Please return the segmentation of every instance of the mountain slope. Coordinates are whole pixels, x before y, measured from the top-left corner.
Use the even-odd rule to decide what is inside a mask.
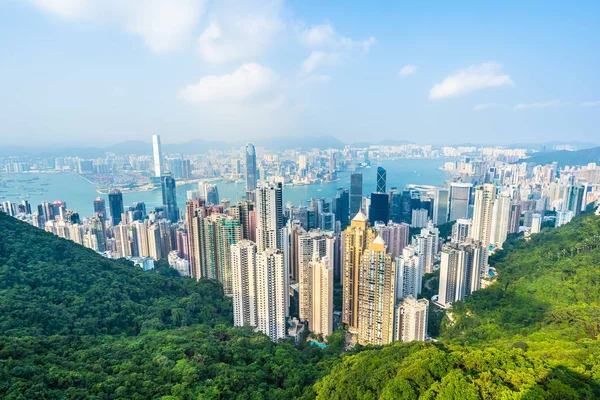
[[[221,287],[214,282],[204,281],[198,283],[183,279],[168,279],[158,275],[145,273],[129,262],[108,260],[88,249],[35,228],[0,213],[0,333],[11,336],[34,335],[77,334],[81,335],[118,334],[134,335],[147,328],[160,329],[206,322],[212,324],[232,324],[231,302],[223,297]]]
[[[447,318],[438,344],[393,344],[382,349],[368,349],[356,355],[346,357],[315,388],[319,399],[410,399],[414,398],[473,399],[485,398],[498,399],[518,398],[525,399],[600,399],[600,218],[590,213],[574,220],[570,224],[534,235],[529,242],[515,236],[511,237],[501,252],[493,256],[489,262],[499,271],[498,282],[453,305],[451,320]]]
[[[600,163],[600,146],[576,151],[570,151],[564,150],[545,153],[538,153],[523,161],[530,163],[534,163],[538,165],[545,165],[557,162],[560,166],[573,165],[585,165],[589,163]]]

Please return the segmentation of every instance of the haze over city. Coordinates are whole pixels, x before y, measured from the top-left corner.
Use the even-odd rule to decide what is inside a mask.
[[[162,134],[164,143],[179,143],[194,139],[234,141],[285,136],[333,136],[346,143],[371,140],[395,139],[437,144],[470,143],[499,144],[552,141],[594,141],[600,120],[599,71],[600,63],[600,4],[594,1],[564,2],[431,3],[373,2],[261,1],[216,1],[193,0],[144,2],[85,0],[31,0],[0,3],[0,136],[4,145],[51,144],[61,140],[70,145],[105,146],[125,140],[146,140],[150,134]]]

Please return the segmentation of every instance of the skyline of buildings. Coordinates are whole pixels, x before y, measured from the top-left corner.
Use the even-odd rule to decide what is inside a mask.
[[[381,155],[385,147],[378,148],[377,153],[347,151],[341,158],[338,152],[293,153],[294,162],[283,161],[280,154],[259,152],[249,143],[244,149],[245,158],[220,160],[227,168],[221,172],[235,179],[246,179],[246,198],[233,202],[227,198],[220,199],[218,184],[201,180],[196,189],[187,191],[184,209],[178,204],[176,175],[182,176],[185,162],[162,154],[150,164],[152,185],[161,189],[161,204],[150,210],[140,201],[125,206],[121,189],[112,188],[108,196],[108,208],[101,197],[89,200],[95,213],[92,217],[81,216],[63,201],[43,202],[34,208],[26,199],[19,204],[4,200],[2,207],[8,214],[113,258],[128,258],[145,270],[164,260],[181,275],[197,279],[212,279],[221,283],[225,294],[233,299],[235,326],[249,325],[276,340],[286,337],[288,319],[295,317],[315,336],[326,338],[342,323],[360,344],[384,344],[396,340],[425,340],[429,307],[448,307],[490,283],[496,274],[488,265],[488,254],[501,248],[509,233],[535,234],[551,224],[559,226],[596,204],[600,190],[600,169],[595,165],[559,168],[555,165],[539,166],[507,162],[511,152],[482,152],[479,158],[464,157],[443,165],[450,177],[444,186],[410,185],[403,187],[388,187],[389,175],[385,168],[377,166],[375,183],[364,181],[362,172],[352,171],[348,188],[339,187],[331,197],[314,196],[304,205],[283,204],[283,193],[291,173],[299,180],[309,180],[316,168],[333,177],[351,159],[367,168],[373,155]],[[438,298],[420,299],[424,278],[439,269]],[[453,223],[449,237],[441,237],[438,225]],[[161,154],[160,137],[156,137],[153,154]],[[336,295],[342,308],[333,308]]]

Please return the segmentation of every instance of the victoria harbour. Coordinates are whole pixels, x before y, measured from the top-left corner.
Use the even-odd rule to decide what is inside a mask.
[[[66,202],[69,208],[77,210],[84,216],[93,216],[93,200],[99,197],[107,200],[107,195],[98,193],[95,185],[81,175],[72,172],[32,173],[23,173],[0,174],[0,182],[5,182],[7,187],[0,187],[0,198],[14,202],[27,200],[31,203],[59,200]],[[385,160],[378,163],[388,171],[388,180],[390,188],[394,187],[403,188],[409,184],[440,186],[450,176],[439,168],[451,158],[439,158],[435,159],[409,159]],[[306,185],[284,186],[283,199],[285,204],[290,203],[295,206],[306,205],[311,198],[328,197],[335,197],[336,190],[341,187],[348,188],[350,184],[350,171],[338,172],[338,180]],[[162,205],[161,189],[157,188],[153,190],[124,192],[123,197],[124,203],[144,202],[149,208]],[[245,183],[216,181],[221,200],[229,197],[232,203],[245,197]],[[363,175],[363,184],[366,192],[375,190],[376,178],[376,167],[358,169]],[[188,183],[177,187],[178,202],[183,206],[187,191],[198,189],[197,183]]]

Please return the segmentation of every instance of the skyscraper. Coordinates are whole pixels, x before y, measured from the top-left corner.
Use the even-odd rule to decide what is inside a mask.
[[[349,227],[343,232],[343,247],[342,258],[343,300],[342,321],[349,326],[349,330],[355,333],[358,331],[359,284],[359,278],[360,265],[363,253],[371,244],[375,237],[375,231],[370,226],[367,218],[360,210],[352,220]]]
[[[449,221],[454,221],[460,218],[469,218],[469,206],[472,188],[472,184],[466,183],[455,182],[451,184],[450,193],[450,210]]]
[[[257,176],[256,153],[255,148],[252,143],[248,143],[245,148],[246,160],[246,192],[253,192],[257,187]]]
[[[330,267],[333,272],[334,249],[335,237],[318,230],[312,230],[309,232],[304,232],[298,235],[294,235],[297,242],[293,252],[296,259],[293,265],[297,266],[298,270],[299,300],[299,316],[301,320],[307,320],[312,322],[313,317],[312,313],[313,307],[313,275],[311,262],[325,258],[331,263]]]
[[[353,216],[361,210],[362,202],[362,184],[363,178],[362,173],[352,173],[351,176],[350,199],[350,216],[354,217]]]
[[[375,228],[377,232],[383,239],[387,245],[387,250],[395,257],[399,257],[403,249],[408,245],[410,228],[408,224],[404,223],[394,223],[392,222],[387,225],[380,223],[375,223]]]
[[[125,224],[121,223],[115,227],[115,235],[117,250],[117,254],[119,258],[123,258],[127,257],[132,256],[132,252],[131,243],[129,239],[129,227]]]
[[[386,252],[385,242],[378,236],[363,253],[359,269],[358,336],[358,342],[363,345],[373,344],[378,346],[393,342],[395,299],[396,267],[392,255]]]
[[[423,270],[423,255],[419,250],[418,246],[414,245],[411,245],[404,248],[400,257],[395,257],[396,267],[396,300],[399,300],[409,295],[415,296],[416,298],[421,291]]]
[[[383,167],[379,166],[377,169],[376,182],[376,192],[382,193],[386,193],[386,171]]]
[[[403,342],[418,341],[425,341],[427,330],[429,303],[427,299],[417,299],[411,295],[403,299],[397,308],[396,317],[396,330],[395,339]]]
[[[257,322],[257,330],[263,332],[274,341],[285,338],[286,330],[286,316],[288,312],[286,308],[289,298],[289,289],[287,275],[284,264],[284,256],[282,251],[272,248],[269,248],[257,254],[256,271]]]
[[[256,189],[256,212],[257,234],[257,246],[259,253],[268,248],[277,249],[282,249],[282,234],[281,229],[283,228],[282,199],[282,187],[281,183],[264,183]]]
[[[507,237],[510,222],[511,206],[511,198],[507,193],[503,193],[495,199],[493,208],[490,243],[501,248]]]
[[[345,230],[349,223],[349,205],[350,197],[348,189],[338,188],[335,200],[335,219],[340,222],[340,230]]]
[[[111,217],[111,222],[112,226],[117,226],[121,222],[122,218],[122,214],[124,213],[123,198],[122,194],[120,190],[115,188],[116,189],[111,189],[108,195],[109,202],[109,206]]]
[[[311,312],[311,317],[309,321],[310,330],[316,334],[321,334],[325,336],[331,335],[333,331],[333,264],[328,257],[319,258],[318,256],[314,256],[309,268],[312,274]]]
[[[454,243],[461,243],[465,241],[469,235],[470,229],[471,231],[472,221],[469,219],[458,219],[452,227],[452,232],[451,241]]]
[[[485,184],[477,187],[475,193],[475,198],[473,214],[473,224],[470,233],[470,237],[475,241],[481,242],[484,254],[484,260],[483,265],[485,269],[487,266],[488,252],[488,248],[490,244],[493,208],[496,198],[496,187],[492,184]]]
[[[455,301],[459,301],[474,291],[479,290],[481,286],[481,274],[483,267],[485,250],[480,242],[475,242],[469,239],[465,244],[459,244],[451,243],[443,246],[441,254],[438,302],[440,306],[447,308]]]
[[[569,186],[567,192],[566,202],[567,206],[567,211],[572,211],[575,217],[576,216],[580,215],[582,210],[584,198],[585,191],[585,187],[580,185]]]
[[[106,208],[104,199],[98,197],[94,200],[93,204],[94,208],[94,213],[96,213],[101,214],[105,219],[106,217]]]
[[[231,246],[232,282],[233,298],[234,326],[249,326],[256,327],[257,323],[256,262],[256,245],[252,242],[248,240],[243,240]]]
[[[449,191],[449,190],[445,188],[436,188],[434,196],[434,205],[433,220],[436,225],[440,225],[446,223],[448,220]]]
[[[160,135],[152,135],[153,152],[154,174],[155,178],[160,178],[164,172],[163,167],[163,159],[161,147]]]
[[[165,218],[172,222],[177,222],[179,219],[179,210],[177,206],[176,189],[176,182],[171,174],[165,174],[161,176],[162,201],[166,213]]]
[[[385,193],[381,192],[382,193],[371,193],[371,200],[369,210],[369,219],[374,222],[378,221],[387,224],[389,220],[389,195]]]

